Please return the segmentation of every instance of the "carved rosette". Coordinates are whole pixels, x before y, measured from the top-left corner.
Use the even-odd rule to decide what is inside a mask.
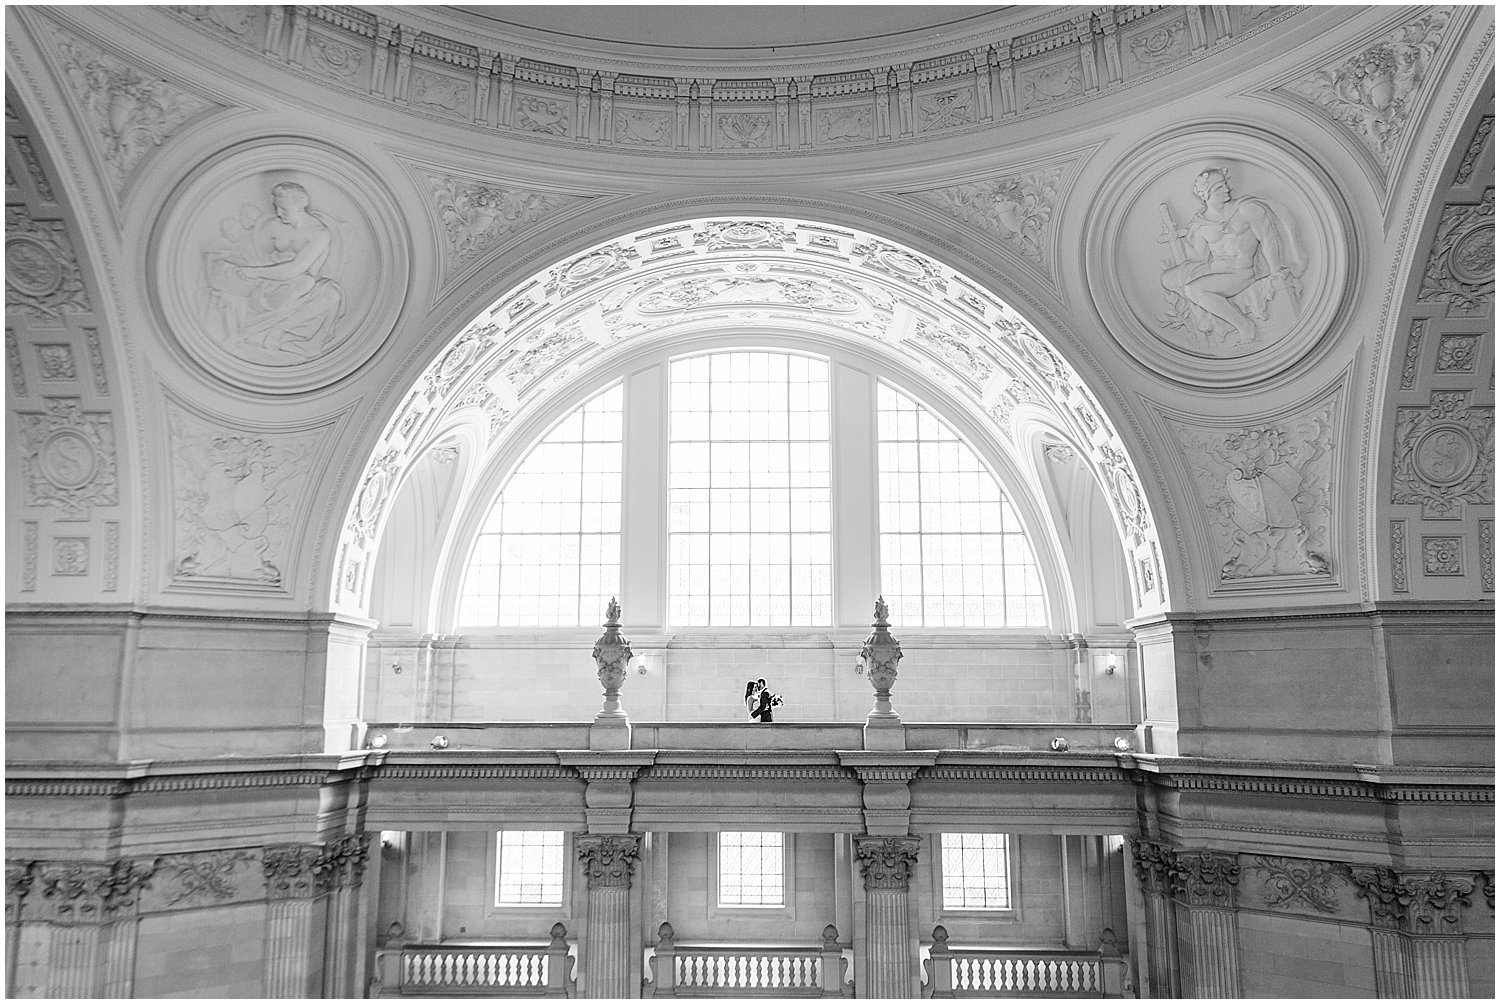
[[[1164,895],[1170,891],[1170,878],[1175,865],[1174,855],[1170,847],[1152,840],[1130,837],[1130,842],[1133,865],[1138,881],[1149,894]]]
[[[1434,391],[1427,407],[1406,407],[1397,409],[1391,502],[1399,504],[1421,504],[1424,519],[1462,519],[1465,503],[1494,504],[1494,407],[1470,406],[1470,391]]]
[[[41,895],[34,918],[57,924],[80,924],[105,923],[130,916],[137,911],[140,893],[156,871],[158,862],[121,860],[110,863],[50,862],[37,865],[36,876]]]
[[[1469,905],[1475,883],[1472,877],[1451,876],[1441,871],[1404,876],[1387,867],[1357,866],[1349,870],[1359,895],[1369,901],[1372,921],[1377,927],[1416,934],[1456,934],[1462,932],[1460,907]]]
[[[854,849],[866,889],[907,890],[912,872],[918,862],[921,837],[909,836],[892,837],[858,836],[854,838]]]
[[[640,852],[641,836],[634,834],[621,834],[611,835],[588,834],[578,836],[574,842],[590,889],[605,887],[629,887]]]
[[[1233,907],[1235,890],[1241,870],[1237,854],[1202,850],[1202,851],[1177,851],[1170,877],[1173,893],[1189,905],[1228,908]]]
[[[325,886],[321,886],[318,866],[323,857],[324,849],[315,845],[288,844],[268,846],[263,852],[262,863],[268,900],[280,900],[312,898],[327,890]]]
[[[6,206],[5,274],[6,278],[6,309],[20,311],[45,321],[59,322],[65,312],[87,312],[92,309],[65,225],[60,221],[34,221],[23,204]]]

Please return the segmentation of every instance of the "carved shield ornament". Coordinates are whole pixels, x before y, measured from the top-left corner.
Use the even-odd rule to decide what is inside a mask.
[[[161,308],[176,343],[189,357],[226,383],[259,393],[295,393],[322,387],[349,374],[371,357],[389,334],[408,285],[407,242],[398,234],[396,204],[375,180],[345,158],[319,146],[291,142],[231,150],[191,179],[168,209],[155,249]]]

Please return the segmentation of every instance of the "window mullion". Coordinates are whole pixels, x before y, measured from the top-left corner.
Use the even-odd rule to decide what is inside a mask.
[[[629,530],[621,535],[620,596],[628,623],[641,627],[661,627],[665,622],[666,600],[666,466],[663,445],[667,437],[664,365],[656,365],[628,376],[625,381],[623,435],[621,527]]]
[[[878,459],[875,429],[875,382],[872,374],[838,362],[832,368],[831,400],[832,502],[834,509],[833,559],[835,623],[849,628],[868,625],[874,600],[880,588],[880,548],[878,514]]]

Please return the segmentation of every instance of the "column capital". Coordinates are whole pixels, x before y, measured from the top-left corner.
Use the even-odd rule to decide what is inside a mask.
[[[6,864],[6,893],[5,916],[7,923],[17,922],[20,908],[35,880],[33,869],[34,863],[30,861],[8,860]]]
[[[278,900],[313,898],[325,890],[316,871],[323,849],[315,845],[285,844],[267,846],[263,852],[262,863],[268,899]]]
[[[1130,837],[1131,856],[1137,879],[1146,891],[1156,894],[1164,894],[1170,890],[1170,878],[1175,862],[1171,848],[1158,842],[1144,838]]]
[[[885,889],[906,890],[913,870],[919,857],[921,838],[914,836],[855,836],[854,848],[866,889]]]
[[[1235,887],[1238,883],[1241,869],[1236,854],[1206,850],[1177,852],[1171,875],[1172,890],[1190,906],[1233,907]]]
[[[641,838],[639,834],[583,834],[574,839],[579,858],[583,865],[589,888],[622,886],[628,888],[631,884],[634,868],[639,858]]]
[[[1372,922],[1378,928],[1414,933],[1437,934],[1454,934],[1462,932],[1459,906],[1468,906],[1475,883],[1471,877],[1452,876],[1440,871],[1403,875],[1388,867],[1350,866],[1350,873],[1359,895],[1370,903]]]
[[[107,863],[81,862],[44,862],[35,867],[35,880],[40,886],[41,898],[35,918],[56,924],[105,923],[133,915],[138,908],[139,894],[156,871],[157,860],[146,861],[119,860]]]
[[[325,846],[313,865],[313,871],[321,887],[326,889],[355,888],[361,884],[369,850],[369,834],[355,833],[331,841]]]

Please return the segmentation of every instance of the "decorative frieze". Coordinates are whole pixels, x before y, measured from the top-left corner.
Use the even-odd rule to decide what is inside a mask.
[[[104,358],[100,339],[97,328],[91,327],[86,327],[82,329],[87,347],[91,372],[93,377],[94,387],[97,394],[104,397],[109,396],[109,388]]]
[[[1459,186],[1468,184],[1487,141],[1493,129],[1494,116],[1483,116],[1480,121],[1472,138],[1461,163],[1455,174],[1454,185]]]
[[[1494,188],[1489,188],[1477,205],[1448,205],[1443,211],[1429,254],[1418,296],[1420,303],[1446,303],[1449,314],[1478,315],[1492,312],[1495,286],[1495,231]]]
[[[1427,407],[1399,407],[1397,413],[1393,467],[1392,503],[1420,504],[1425,519],[1461,519],[1465,503],[1494,504],[1494,408],[1470,406],[1470,391],[1434,391]]]
[[[921,838],[913,836],[855,836],[854,851],[866,889],[907,890],[913,870],[918,862]]]
[[[635,834],[586,834],[575,837],[575,845],[589,888],[618,887],[629,887],[641,850],[641,837]]]
[[[1401,380],[1401,389],[1410,390],[1415,388],[1427,324],[1427,318],[1415,318],[1412,322],[1408,335]]]
[[[1493,592],[1495,588],[1494,547],[1494,519],[1480,519],[1478,523],[1480,572],[1482,591]]]
[[[1260,878],[1258,893],[1266,907],[1286,910],[1307,909],[1319,914],[1338,914],[1341,910],[1340,891],[1348,886],[1346,869],[1335,862],[1277,857],[1250,856],[1244,860],[1245,870],[1241,879]],[[1241,882],[1241,893],[1248,893],[1247,882]]]
[[[1392,587],[1394,592],[1400,593],[1409,592],[1408,573],[1407,536],[1406,520],[1390,520],[1390,553],[1392,573]]]
[[[258,888],[252,891],[241,881],[257,858],[249,849],[229,850],[166,856],[160,860],[152,901],[160,900],[160,908],[186,908],[220,904],[259,896]]]

